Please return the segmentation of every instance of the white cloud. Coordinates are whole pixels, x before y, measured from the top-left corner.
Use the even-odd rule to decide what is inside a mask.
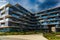
[[[45,2],[45,0],[37,0],[41,3]]]
[[[59,1],[57,5],[56,6],[56,7],[60,7],[60,0],[57,1]]]
[[[23,6],[25,8],[29,10],[33,8],[33,6],[31,6],[32,4],[30,6],[29,0],[20,0],[19,4]]]
[[[6,0],[0,0],[0,2],[6,2]]]
[[[59,2],[56,6],[56,7],[60,7],[60,3]]]

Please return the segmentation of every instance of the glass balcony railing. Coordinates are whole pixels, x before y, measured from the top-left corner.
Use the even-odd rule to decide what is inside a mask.
[[[59,20],[55,18],[51,18],[53,19],[47,19],[50,20]]]
[[[50,13],[59,12],[60,10],[57,10],[49,12]]]
[[[42,23],[43,25],[47,25],[49,23]]]
[[[12,14],[11,16],[16,17],[14,18],[19,18],[19,16]]]
[[[4,20],[0,20],[0,22],[6,22]]]
[[[47,23],[40,23],[43,25],[54,24],[59,24],[59,22],[51,22]]]
[[[6,25],[1,25],[1,27],[2,27]]]
[[[0,13],[7,12],[8,12],[9,8],[8,6],[5,10],[4,9],[0,11],[2,12]]]
[[[49,16],[59,16],[59,14],[55,14],[53,15],[53,14]]]
[[[51,24],[59,24],[59,22],[50,22],[52,23],[48,23]]]
[[[45,17],[40,17],[43,18],[47,18],[49,16],[43,16]]]
[[[45,26],[45,27],[42,28],[49,28]]]
[[[0,21],[0,22],[4,22],[9,20],[8,17],[7,19],[3,20],[5,19],[1,20]]]
[[[5,12],[5,10],[2,10],[1,13]]]
[[[4,14],[0,17],[4,17],[8,14]]]

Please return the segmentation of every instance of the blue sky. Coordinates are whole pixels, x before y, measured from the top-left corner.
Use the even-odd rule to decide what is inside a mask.
[[[13,4],[15,3],[19,3],[21,5],[25,8],[33,12],[39,12],[41,10],[49,9],[50,8],[60,6],[60,0],[6,0]],[[2,2],[1,1],[1,3],[2,3]],[[3,4],[4,4],[4,3],[3,2]],[[0,3],[0,5],[1,5],[1,4]]]

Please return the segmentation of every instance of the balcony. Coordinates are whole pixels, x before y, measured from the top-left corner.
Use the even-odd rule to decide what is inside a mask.
[[[4,10],[5,9],[1,10],[1,13],[6,12],[8,12],[9,7],[8,7]]]
[[[60,12],[60,10],[56,11],[54,11],[48,13],[53,13]]]
[[[30,16],[28,13],[29,12],[27,12],[23,10],[20,10],[22,9],[16,6],[13,7],[15,7],[19,10],[25,13],[25,14],[28,14]]]
[[[56,14],[57,15],[50,15],[47,17],[53,17],[60,16],[60,15]]]
[[[58,10],[54,11],[53,10],[48,12],[47,10],[47,12],[39,13],[38,14],[44,15],[52,13],[60,12],[60,10],[56,11]]]
[[[13,26],[8,26],[11,27],[16,27],[16,28],[20,26],[11,25]]]
[[[5,22],[9,20],[8,18],[6,19],[0,20],[0,22]]]
[[[38,22],[44,22],[46,20],[41,20]]]
[[[6,22],[4,20],[0,20],[0,22]]]
[[[5,12],[5,10],[2,10],[1,13]]]
[[[46,26],[44,26],[43,29],[48,29],[48,27]]]
[[[4,27],[6,25],[1,25],[1,27]]]
[[[60,19],[54,18],[50,19],[47,20],[49,21],[60,20]]]
[[[59,24],[59,22],[51,22],[48,24]]]
[[[40,23],[43,25],[48,25],[48,23]]]
[[[44,17],[40,17],[43,18],[48,18],[48,16],[42,16]]]
[[[7,20],[14,23],[20,23],[20,21],[15,21],[11,19]]]
[[[19,19],[20,17],[16,15],[12,14],[11,16]]]
[[[6,16],[8,16],[8,14],[4,14],[0,17],[2,18]]]
[[[60,28],[60,26],[56,26],[56,28]]]

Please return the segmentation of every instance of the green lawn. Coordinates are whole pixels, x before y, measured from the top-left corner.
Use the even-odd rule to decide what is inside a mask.
[[[31,31],[27,32],[0,32],[0,35],[25,35],[36,34],[40,34],[41,32],[34,31]]]
[[[34,34],[40,34],[42,32],[38,31],[39,32],[35,31],[30,31],[28,32],[0,32],[0,36],[5,35],[26,35],[29,34],[27,35]],[[60,32],[56,33],[43,33],[44,37],[45,37],[50,40],[60,40],[60,36]],[[59,35],[59,36],[55,36],[58,35]]]
[[[59,35],[56,33],[44,33],[44,37],[45,37],[49,40],[60,40],[60,36],[56,36],[56,34]]]

